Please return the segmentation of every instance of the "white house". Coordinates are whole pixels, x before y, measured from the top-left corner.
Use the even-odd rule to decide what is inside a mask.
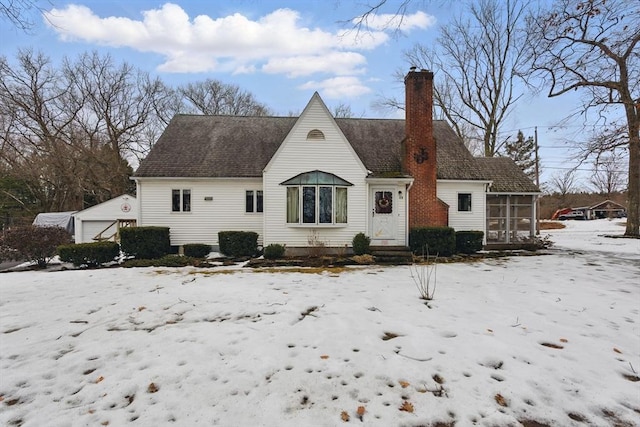
[[[117,236],[119,229],[124,226],[131,226],[136,224],[138,213],[138,205],[136,197],[128,195],[123,195],[75,213],[72,215],[75,219],[75,243],[88,243],[103,240],[114,240]]]
[[[482,230],[488,236],[487,243],[513,243],[533,234],[534,202],[539,190],[510,159],[478,159],[473,157],[446,122],[432,120],[432,72],[411,70],[406,77],[406,119],[334,119],[318,93],[314,94],[299,117],[253,117],[176,115],[133,176],[137,186],[137,224],[170,227],[172,245],[178,246],[190,243],[218,244],[218,231],[238,230],[258,232],[260,244],[281,243],[292,249],[319,245],[336,248],[348,247],[357,233],[367,233],[375,246],[407,246],[410,227],[448,225],[457,230]],[[527,203],[528,209],[519,208],[517,202]]]

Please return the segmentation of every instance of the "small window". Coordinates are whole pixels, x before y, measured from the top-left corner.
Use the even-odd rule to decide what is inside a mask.
[[[307,135],[307,140],[324,140],[325,138],[323,132],[317,129],[312,129],[314,130],[309,131]]]
[[[172,212],[191,212],[191,191],[188,189],[173,189],[172,192],[171,207],[172,205]]]
[[[245,212],[248,213],[259,212],[257,213],[263,212],[263,190],[247,190],[245,193]]]
[[[458,211],[461,212],[470,212],[472,209],[472,203],[471,205],[472,198],[470,193],[458,193]]]

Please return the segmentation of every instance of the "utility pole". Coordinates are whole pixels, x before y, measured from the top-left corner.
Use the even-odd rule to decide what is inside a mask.
[[[534,132],[535,156],[535,167],[536,185],[539,190],[540,186],[539,167],[538,138],[537,125]],[[536,235],[540,235],[540,207],[539,196],[536,196]]]

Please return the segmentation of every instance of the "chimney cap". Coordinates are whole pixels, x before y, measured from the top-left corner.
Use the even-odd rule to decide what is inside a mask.
[[[411,66],[410,69],[411,72],[415,72],[417,68],[416,66]]]

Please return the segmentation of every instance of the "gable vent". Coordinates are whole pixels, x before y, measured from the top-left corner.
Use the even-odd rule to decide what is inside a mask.
[[[325,136],[323,132],[317,129],[312,129],[307,135],[307,140],[324,140]]]

